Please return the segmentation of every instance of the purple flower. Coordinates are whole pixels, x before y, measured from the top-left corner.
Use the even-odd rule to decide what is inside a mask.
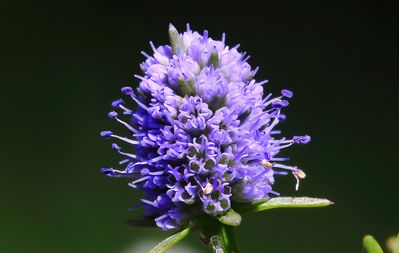
[[[271,189],[276,175],[290,172],[298,180],[305,177],[304,172],[296,167],[285,164],[288,158],[278,156],[281,149],[286,148],[296,143],[307,144],[310,140],[310,136],[277,137],[281,134],[276,128],[278,124],[286,116],[280,113],[294,94],[288,90],[281,90],[281,96],[272,98],[272,94],[264,94],[263,85],[267,81],[257,82],[254,78],[258,68],[252,69],[247,62],[249,57],[238,51],[238,46],[231,48],[225,45],[225,36],[219,41],[211,40],[206,30],[202,35],[187,28],[187,31],[180,35],[171,24],[169,31],[172,45],[165,45],[157,48],[151,43],[153,54],[142,53],[147,59],[140,65],[143,72],[143,76],[136,76],[140,81],[137,89],[130,87],[122,87],[122,93],[131,99],[132,107],[120,99],[112,103],[114,110],[107,115],[127,128],[127,132],[121,136],[109,131],[100,132],[102,137],[115,139],[124,143],[124,149],[113,142],[112,148],[123,157],[120,163],[125,169],[102,168],[104,175],[115,177],[127,177],[130,181],[129,186],[144,192],[141,202],[144,207],[144,216],[153,219],[156,225],[165,230],[179,227],[203,213],[213,216],[224,213],[237,203],[248,203],[266,199],[279,194]]]

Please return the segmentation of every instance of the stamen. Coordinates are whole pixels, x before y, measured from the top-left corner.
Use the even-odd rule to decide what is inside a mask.
[[[277,109],[288,106],[289,104],[290,103],[286,100],[276,99],[276,100],[272,102],[272,107],[275,108],[279,108]]]
[[[270,100],[265,103],[264,104],[265,108],[266,107],[272,103],[280,102],[282,97],[282,96],[278,97],[277,97]],[[268,99],[271,95],[271,92],[267,97]]]
[[[293,97],[293,92],[289,90],[285,89],[284,89],[280,91],[282,92],[281,93],[284,97],[291,98]]]
[[[274,169],[273,174],[276,175],[287,175],[288,173],[289,172],[283,171],[275,171]]]
[[[119,153],[119,154],[135,159],[137,158],[137,156],[133,154],[128,153],[121,151],[121,147],[115,143],[112,144],[112,149],[113,149]]]
[[[209,183],[208,182],[206,186],[202,188],[203,193],[206,195],[210,194],[213,190],[213,185]]]
[[[311,141],[311,137],[307,135],[303,136],[295,136],[293,137],[293,141],[296,143],[305,144],[309,143]]]
[[[270,159],[270,161],[287,161],[290,159],[288,158],[274,158]]]
[[[262,102],[266,108],[266,105],[265,104],[272,95],[272,93],[269,93],[262,101]]]
[[[155,176],[163,175],[165,172],[163,171],[156,171],[154,172],[149,172],[148,175]]]
[[[133,93],[133,89],[129,86],[126,86],[121,88],[121,92],[126,95],[131,95],[129,94]]]
[[[143,177],[136,180],[130,183],[129,184],[130,187],[131,185],[134,189],[136,187],[136,184],[147,180],[151,177],[147,176],[145,177]],[[134,185],[135,187],[133,187]]]
[[[258,85],[262,85],[267,83],[270,81],[268,80],[264,80],[260,82],[259,81]],[[270,93],[270,95],[271,95],[271,94]]]
[[[151,58],[151,56],[145,52],[143,51],[141,51],[141,54],[147,58]]]
[[[277,196],[280,196],[280,193],[275,191],[270,191],[269,193],[273,194]]]
[[[304,179],[306,176],[305,172],[300,169],[297,169],[292,172],[296,180],[296,184],[295,188],[297,192],[299,188],[299,185],[300,179]]]
[[[141,165],[150,164],[156,162],[157,162],[166,158],[167,158],[167,155],[162,155],[164,156],[159,156],[149,160],[145,161],[138,162],[134,164],[133,163],[133,167],[137,165]]]
[[[286,115],[284,114],[280,114],[279,116],[278,114],[278,119],[282,121],[284,121],[286,119]]]
[[[101,171],[103,174],[112,177],[132,177],[133,175],[129,172],[117,170],[115,170],[111,168],[102,168]]]
[[[109,138],[113,135],[112,131],[102,131],[101,133],[100,131],[100,136],[104,138]]]
[[[129,159],[123,159],[125,160],[121,160],[119,163],[119,165],[132,161]]]
[[[120,106],[118,107],[124,111],[124,114],[132,114],[132,110],[129,109],[122,105],[118,105]]]
[[[169,216],[167,215],[169,214],[164,214],[154,219],[155,222],[156,220],[156,222],[161,220]]]
[[[131,131],[135,133],[138,133],[138,130],[133,127],[129,124],[125,122],[122,120],[121,120],[117,117],[118,115],[118,113],[114,111],[111,111],[108,115],[109,117],[114,119],[118,121],[118,122],[126,127]]]
[[[263,167],[268,168],[269,168],[269,169],[273,167],[273,164],[266,160],[262,160],[261,164],[262,164]]]
[[[124,101],[121,99],[117,99],[119,100],[116,100],[111,103],[112,107],[117,107],[122,104],[124,104]]]
[[[252,56],[249,55],[247,56],[241,61],[246,62],[250,59],[250,57]],[[246,53],[246,52],[245,51],[245,53]]]
[[[297,168],[296,166],[289,166],[282,164],[277,163],[273,164],[273,167],[285,169],[294,171],[298,169]]]
[[[236,154],[233,160],[238,161],[236,160],[240,160],[243,156],[245,152],[248,148],[248,146],[245,146],[243,149]]]
[[[279,122],[278,118],[275,118],[271,124],[263,131],[267,134],[274,128],[274,126],[278,124]]]
[[[149,108],[141,102],[136,98],[134,93],[131,93],[130,95],[131,97],[137,104],[138,105],[144,109],[146,110]]]
[[[116,117],[115,118],[118,122],[122,124],[126,127],[131,131],[135,133],[138,133],[138,130],[134,128],[129,124],[123,121]]]
[[[153,42],[151,41],[149,42],[151,47],[155,54],[156,52],[157,54],[157,50]]]
[[[136,74],[133,76],[142,81],[147,81],[147,79],[139,75]]]
[[[259,69],[258,65],[252,72],[251,76],[255,76]]]
[[[112,137],[123,141],[133,145],[137,145],[141,142],[133,140],[132,140],[125,137],[123,137],[116,135],[112,135],[109,137]]]
[[[203,37],[203,42],[205,42],[208,38],[208,31],[206,30],[204,30]]]
[[[291,143],[295,142],[291,139],[287,140],[285,140],[285,138],[278,140],[274,140],[270,141],[270,143],[275,144],[283,144]]]
[[[281,146],[278,146],[274,148],[277,149],[277,150],[286,148],[294,144],[292,143],[294,142]]]
[[[150,205],[157,208],[157,205],[153,202],[145,199],[141,199],[139,200],[146,204]]]

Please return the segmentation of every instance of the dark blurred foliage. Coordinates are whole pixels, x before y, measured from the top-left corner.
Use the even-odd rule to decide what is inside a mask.
[[[342,4],[330,1],[310,5],[300,1],[292,5],[283,0],[264,3],[236,2],[169,1],[140,3],[111,1],[55,1],[44,3],[33,1],[2,1],[0,10],[1,30],[1,99],[2,107],[1,136],[0,251],[9,253],[32,252],[82,253],[91,252],[121,252],[131,244],[152,236],[157,239],[167,235],[159,231],[124,228],[123,221],[139,214],[141,210],[131,213],[126,209],[137,202],[138,194],[126,186],[126,181],[107,178],[99,174],[101,166],[114,166],[118,158],[112,151],[109,143],[99,138],[98,134],[101,129],[115,129],[114,123],[106,117],[112,100],[119,98],[120,86],[138,83],[132,76],[139,71],[138,63],[143,60],[140,50],[150,51],[149,39],[157,45],[167,42],[167,29],[169,21],[182,31],[188,21],[195,30],[208,29],[212,37],[218,38],[226,31],[228,45],[238,44],[251,55],[250,64],[261,67],[257,79],[270,79],[265,89],[275,92],[285,87],[296,92],[291,105],[286,111],[288,117],[282,128],[287,135],[310,134],[313,140],[310,144],[291,149],[288,155],[307,172],[308,176],[302,183],[299,193],[294,190],[294,178],[280,177],[275,187],[282,195],[327,197],[336,203],[335,207],[306,210],[275,210],[245,217],[237,235],[243,252],[360,252],[362,235],[369,232],[381,241],[399,230],[398,165],[397,159],[398,147],[398,14],[394,5],[381,2],[348,1]],[[199,243],[192,237],[189,241],[197,248]]]

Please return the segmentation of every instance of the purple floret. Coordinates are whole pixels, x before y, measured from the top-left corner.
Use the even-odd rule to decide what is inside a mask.
[[[102,168],[102,173],[112,177],[125,177],[131,179],[129,186],[143,192],[142,204],[144,208],[144,216],[153,219],[156,225],[165,230],[177,228],[193,219],[195,215],[204,214],[214,216],[224,213],[237,203],[249,203],[261,200],[265,200],[278,193],[272,190],[274,175],[291,173],[298,179],[304,172],[296,167],[285,164],[288,158],[278,156],[280,150],[296,143],[307,144],[310,140],[309,136],[295,136],[291,138],[277,137],[280,133],[275,127],[285,116],[280,111],[289,104],[287,100],[293,96],[293,92],[283,89],[280,96],[272,98],[270,93],[264,96],[263,84],[267,81],[257,82],[254,77],[259,68],[253,69],[247,62],[249,57],[238,51],[238,46],[232,47],[226,46],[224,34],[221,41],[210,39],[206,30],[202,35],[193,31],[188,26],[186,32],[179,34],[174,27],[170,25],[171,44],[157,47],[150,43],[153,51],[152,55],[142,52],[146,59],[141,65],[143,76],[136,76],[140,81],[138,87],[123,87],[121,91],[136,105],[129,110],[127,100],[118,99],[112,103],[113,109],[108,116],[125,126],[128,131],[122,136],[116,135],[109,131],[100,132],[102,137],[115,139],[125,143],[122,147],[113,143],[112,148],[123,157],[121,163],[125,169]]]

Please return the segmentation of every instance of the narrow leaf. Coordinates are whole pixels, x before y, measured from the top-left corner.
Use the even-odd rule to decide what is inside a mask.
[[[242,219],[240,214],[239,214],[232,209],[230,208],[226,213],[217,217],[218,220],[222,223],[226,225],[233,226],[239,226],[241,222]]]
[[[383,253],[383,251],[377,241],[370,235],[366,235],[363,239],[363,245],[367,253]]]
[[[323,207],[328,206],[334,203],[326,199],[315,198],[303,197],[277,197],[271,199],[264,202],[256,203],[249,205],[242,205],[239,211],[246,212],[255,212],[267,210],[277,208],[304,208],[319,207]]]
[[[192,226],[190,226],[180,231],[165,239],[153,248],[149,253],[163,253],[165,252],[181,240],[189,234],[192,230]]]

